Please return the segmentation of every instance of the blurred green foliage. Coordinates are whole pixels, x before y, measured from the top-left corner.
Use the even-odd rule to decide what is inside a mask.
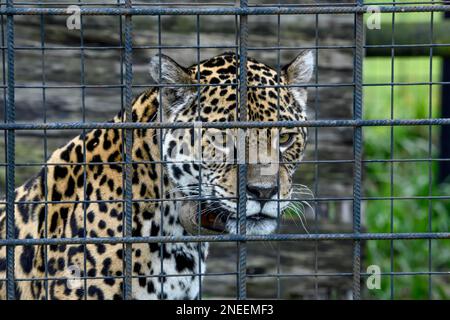
[[[413,199],[375,200],[365,201],[365,213],[367,232],[448,232],[449,222],[450,200],[442,199],[428,200],[427,196],[450,196],[450,183],[437,183],[438,162],[425,159],[438,157],[439,137],[438,127],[420,126],[406,126],[404,127],[380,127],[364,128],[364,151],[366,160],[387,159],[401,159],[405,161],[391,163],[387,162],[365,162],[365,197],[417,197]],[[440,117],[440,85],[419,85],[377,86],[364,86],[364,119],[406,119]],[[382,272],[408,272],[449,271],[450,251],[448,240],[431,240],[431,253],[429,249],[430,244],[428,240],[396,240],[394,241],[368,241],[366,249],[367,257],[365,263],[369,265],[374,264],[380,266]],[[393,82],[402,84],[435,81],[439,81],[441,66],[439,58],[420,58],[395,58],[393,64],[390,58],[367,58],[364,67],[364,80],[366,84],[377,84]],[[367,290],[367,297],[389,299],[392,291],[392,297],[398,299],[427,299],[430,291],[433,298],[442,299],[450,297],[450,275],[434,275],[430,277],[426,275],[410,275],[382,276],[381,290]],[[422,158],[422,161],[408,161]]]
[[[376,200],[364,201],[365,225],[368,232],[448,232],[450,220],[450,200],[435,198],[429,201],[428,196],[450,196],[450,182],[437,183],[438,161],[407,161],[407,160],[435,158],[439,156],[439,127],[420,126],[364,128],[364,152],[366,160],[383,159],[402,159],[406,161],[390,163],[365,162],[364,192],[366,197],[415,197],[414,199]],[[396,58],[385,57],[381,58],[365,58],[364,67],[364,119],[406,119],[440,117],[440,85],[418,84],[441,80],[441,60],[435,57],[431,60],[427,57]],[[430,271],[448,273],[443,275],[411,274],[382,276],[381,290],[365,290],[365,298],[386,299],[426,299],[430,297],[434,299],[448,299],[450,295],[450,276],[448,272],[450,264],[450,248],[448,240],[396,240],[394,241],[367,241],[365,250],[366,256],[364,262],[366,267],[373,264],[380,266],[382,272],[418,273]],[[381,21],[386,23],[409,22],[429,22],[438,23],[442,18],[442,13],[402,13],[400,14],[382,14]],[[375,84],[387,84],[391,82],[398,83],[398,86],[379,86]],[[373,30],[367,32],[382,32],[382,30]]]

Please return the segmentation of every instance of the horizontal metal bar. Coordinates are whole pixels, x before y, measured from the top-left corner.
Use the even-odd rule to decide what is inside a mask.
[[[449,85],[450,83],[450,82],[442,81],[425,81],[421,82],[388,82],[382,83],[384,82],[378,83],[364,83],[363,86],[366,87],[370,87],[377,86],[375,87],[382,86],[418,86],[427,85],[425,86],[434,85]]]
[[[196,2],[190,3],[185,1],[177,2],[178,1],[170,2],[161,2],[157,1],[153,2],[133,1],[133,6],[145,6],[149,7],[164,6],[169,7],[177,6],[181,7],[200,6],[205,7],[232,6],[236,5],[234,3],[229,1],[215,2]],[[343,6],[351,6],[355,3],[351,1],[336,3],[331,1],[327,2],[310,4],[312,3],[279,3],[275,2],[259,3],[248,4],[248,7],[314,7]],[[45,1],[45,6],[67,6],[72,4],[82,6],[121,6],[121,2],[114,3],[106,1],[66,1]],[[383,6],[399,4],[404,5],[430,5],[430,0],[426,1],[407,1],[399,3],[394,1],[380,2],[365,2],[365,5],[383,5]],[[36,5],[36,2],[30,1],[14,1],[14,5],[19,6],[29,6]],[[446,1],[433,1],[432,5],[445,5]],[[7,1],[0,1],[0,4],[5,4]],[[44,5],[44,2],[39,5]]]
[[[402,44],[398,44],[394,43],[392,44],[370,44],[364,45],[364,48],[368,49],[377,48],[430,48],[449,47],[450,43],[418,43]]]
[[[90,166],[115,165],[123,165],[126,163],[122,161],[114,161],[110,162],[53,162],[49,163],[45,162],[14,163],[16,167],[37,167],[46,166],[50,167],[55,166],[92,165]],[[431,162],[429,161],[438,162],[445,162],[450,161],[450,158],[407,158],[403,159],[397,158],[392,159],[370,159],[362,160],[363,163],[408,163]],[[324,159],[322,160],[310,160],[288,161],[278,161],[277,164],[292,164],[305,165],[328,164],[349,164],[354,163],[354,159]],[[136,161],[132,160],[131,164],[164,164],[168,163],[175,164],[182,164],[187,163],[196,164],[206,163],[201,161],[166,161],[162,160],[144,161],[146,160]],[[0,167],[6,167],[8,163],[0,163]],[[27,136],[26,134],[16,134],[20,137]],[[211,162],[210,163],[224,163],[220,161]]]
[[[30,85],[20,84],[14,86],[14,88],[23,89],[81,89],[92,88],[105,89],[124,88],[124,85],[118,84],[102,84],[80,85],[70,84],[72,85],[45,84],[47,85]],[[310,83],[291,85],[249,85],[248,88],[324,88],[329,88],[352,87],[356,84],[349,82],[347,83]],[[427,81],[423,82],[393,82],[371,83],[363,83],[362,87],[385,86],[409,86],[450,85],[450,82],[446,81]],[[199,87],[223,87],[223,84],[191,84],[187,85],[179,84],[174,84],[170,87],[188,87],[192,88]],[[134,88],[143,88],[147,89],[150,88],[167,87],[167,84],[142,83],[144,84],[136,84],[131,87]],[[237,87],[236,82],[225,85],[229,87]],[[6,89],[8,85],[0,85],[0,89]]]
[[[16,51],[28,51],[37,50],[41,51],[66,50],[121,50],[125,47],[118,45],[110,45],[100,46],[96,45],[76,46],[77,45],[69,46],[54,45],[50,46],[16,46]],[[161,49],[235,49],[239,46],[230,44],[231,45],[156,45],[134,45],[132,50]],[[306,46],[265,46],[249,47],[246,49],[251,51],[274,50],[293,50],[316,49],[351,49],[355,47],[354,45],[317,45],[311,46],[304,45]],[[431,44],[426,46],[441,47],[450,46],[445,44]],[[384,47],[384,45],[373,45],[368,47]],[[8,49],[4,46],[0,46],[0,49]],[[411,47],[420,46],[424,45],[410,45]],[[400,47],[409,46],[409,45],[400,45]]]
[[[438,1],[430,0],[418,1],[412,0],[414,1],[405,1],[399,2],[395,0],[393,1],[380,2],[374,1],[375,2],[366,1],[364,2],[366,6],[373,5],[398,5],[396,4],[405,5],[430,5],[431,1],[433,5],[437,5],[441,4],[443,5],[447,4],[446,0]]]
[[[192,201],[196,202],[204,200],[236,200],[238,197],[228,197],[198,196],[199,197],[179,198],[161,198],[139,199],[132,199],[132,203],[143,203],[166,202],[171,202],[176,201],[185,202]],[[361,197],[361,200],[366,201],[400,200],[450,200],[450,195],[444,195],[440,196],[381,196]],[[126,201],[123,199],[115,199],[111,200],[68,200],[54,201],[50,200],[34,201],[17,201],[13,204],[72,204],[84,203],[89,204],[98,203],[122,203]],[[353,201],[353,197],[299,197],[288,199],[275,199],[276,202],[299,202],[303,201],[314,202],[351,201]],[[6,204],[6,201],[0,201],[0,204]]]
[[[60,84],[32,85],[19,84],[14,86],[14,88],[25,89],[74,89],[97,88],[124,88],[125,86],[121,84],[94,84],[88,85],[84,84],[80,85],[72,84],[67,85],[63,84],[59,85]],[[353,86],[355,83],[304,83],[306,84],[286,85],[249,85],[248,88],[303,88],[332,87],[346,87]],[[200,83],[196,84],[171,84],[170,87],[174,87],[185,88],[185,87],[194,88],[223,87],[225,84],[203,84]],[[169,86],[166,84],[144,83],[132,85],[132,88],[143,88],[147,89],[152,88],[163,88]],[[450,84],[450,83],[440,82],[426,82],[425,85],[434,84]],[[230,83],[225,86],[235,88],[237,87],[237,83]],[[7,85],[1,85],[0,88],[7,88]],[[389,85],[392,83],[382,84],[383,85]],[[407,85],[410,83],[400,83]]]
[[[93,244],[148,243],[168,243],[191,242],[226,242],[249,241],[255,242],[270,241],[313,241],[318,240],[322,241],[327,240],[406,240],[429,239],[450,239],[450,232],[427,232],[425,233],[343,233],[321,234],[281,234],[259,235],[214,235],[180,236],[133,237],[110,237],[88,238],[54,238],[32,239],[0,239],[0,245],[11,245],[15,246],[30,245],[79,244]]]
[[[437,125],[450,125],[450,118],[437,118],[435,119],[393,119],[363,120],[316,120],[294,121],[277,121],[269,122],[253,121],[209,122],[193,122],[189,123],[185,122],[165,123],[156,122],[142,123],[138,122],[134,123],[116,122],[118,123],[108,122],[88,122],[32,123],[0,123],[0,130],[51,130],[62,129],[66,130],[71,129],[75,130],[82,129],[173,129],[208,128],[224,129],[231,128],[279,128],[284,127],[288,128],[301,127],[346,127],[399,126],[414,126]]]
[[[403,158],[405,159],[398,158],[395,158],[391,159],[366,159],[362,161],[365,163],[387,163],[406,162],[420,162],[439,161],[437,162],[446,161],[450,161],[450,159],[448,158]]]
[[[84,50],[122,50],[125,48],[119,45],[91,46],[64,46],[53,46],[18,46],[14,49],[17,51],[31,51],[36,50],[43,51],[75,50],[75,51]],[[317,49],[325,50],[342,49],[352,49],[356,47],[353,45],[316,45],[312,46],[262,46],[248,47],[248,51],[279,50],[294,50]],[[202,45],[198,46],[194,45],[134,45],[132,50],[163,49],[177,49],[181,50],[190,49],[236,49],[238,46],[230,44],[231,45]],[[438,48],[449,47],[450,43],[412,43],[410,44],[369,44],[362,46],[367,49],[376,49],[397,48],[401,49],[422,48]],[[368,50],[368,55],[378,56],[383,53]],[[4,46],[0,46],[0,49],[4,50],[8,49]],[[401,56],[398,52],[397,55]]]
[[[232,6],[235,4],[226,1],[220,2],[196,2],[190,3],[185,1],[177,2],[178,1],[170,2],[163,2],[157,1],[153,2],[137,1],[133,1],[133,5],[146,6],[186,6]],[[89,6],[123,6],[123,1],[118,1],[115,3],[111,1],[86,1],[72,0],[73,1],[62,0],[58,1],[49,1],[44,3],[41,1],[38,5],[43,6],[43,5],[50,6],[66,6],[70,5]],[[35,6],[37,4],[36,1],[14,1],[14,5],[19,6]],[[0,1],[0,4],[4,3],[4,1]]]
[[[284,15],[307,14],[333,14],[366,13],[370,9],[369,6],[338,6],[320,7],[312,6],[310,7],[255,7],[241,8],[237,7],[221,8],[171,8],[165,7],[153,8],[139,7],[127,8],[123,7],[95,8],[91,8],[81,7],[79,12],[83,15],[179,15]],[[388,13],[425,12],[446,12],[450,11],[450,5],[406,6],[398,5],[396,6],[378,6],[380,12]],[[0,9],[0,15],[70,15],[66,8],[16,8],[8,8]]]
[[[164,273],[164,275],[159,274],[139,275],[131,275],[130,277],[133,279],[143,279],[162,278],[160,277],[169,278],[173,278],[191,276],[235,276],[238,272],[216,272],[206,273],[193,272],[189,273],[177,273],[179,274]],[[49,277],[23,278],[16,278],[15,281],[20,281],[24,282],[29,281],[43,281],[66,280],[70,277],[55,277],[51,276]],[[123,275],[119,276],[115,275],[105,276],[83,276],[81,275],[75,278],[81,280],[93,280],[116,279],[123,279],[126,277]],[[7,280],[0,279],[0,282]]]
[[[341,272],[329,273],[323,272],[321,273],[282,273],[276,274],[278,273],[260,274],[247,274],[247,277],[259,278],[260,277],[264,278],[265,277],[279,277],[283,278],[298,277],[340,277],[347,276],[349,277],[354,275],[350,272]],[[382,276],[392,275],[397,276],[411,276],[415,275],[438,276],[438,275],[443,276],[450,276],[450,271],[418,271],[416,272],[380,272],[381,277]],[[361,277],[368,277],[373,276],[373,273],[360,272]]]
[[[301,3],[297,2],[298,3],[281,3],[281,1],[278,3],[275,2],[271,3],[259,3],[250,4],[249,7],[261,7],[259,6],[268,7],[276,6],[283,7],[312,7],[312,6],[316,7],[325,6],[325,7],[332,6],[350,6],[355,5],[355,1],[339,2],[336,0],[331,0],[328,2],[318,3],[318,1]],[[384,6],[391,5],[416,5],[414,6],[423,5],[430,5],[430,1],[434,5],[442,4],[443,5],[447,4],[445,0],[439,1],[430,0],[418,1],[403,1],[399,2],[394,0],[395,1],[377,2],[364,1],[364,5],[368,6],[371,5],[380,5]]]
[[[117,45],[110,45],[100,46],[96,45],[90,46],[91,45],[81,46],[53,45],[48,47],[44,46],[19,46],[15,47],[16,51],[40,50],[38,51],[69,50],[123,50],[125,46]],[[238,46],[229,44],[231,45],[202,45],[198,46],[194,45],[133,45],[133,50],[158,49],[234,49]],[[342,46],[327,46],[326,48],[332,49],[340,48]],[[0,49],[6,49],[6,46],[0,46]]]
[[[151,198],[131,199],[131,202],[136,203],[142,203],[165,202],[169,202],[178,201],[183,202],[192,201],[215,200],[236,200],[236,197],[227,197],[209,196],[195,197],[193,196],[188,198],[184,197],[164,198]],[[108,199],[106,200],[66,200],[54,201],[50,200],[34,201],[15,201],[14,204],[69,204],[80,204],[84,203],[88,204],[101,203],[123,203],[127,200],[123,199],[114,199],[110,200]],[[0,200],[0,204],[5,204],[6,202]],[[285,200],[281,199],[277,201],[292,201],[290,200]]]
[[[352,276],[353,274],[349,272],[319,272],[315,273],[265,273],[257,274],[247,273],[246,276],[255,278],[274,277],[280,277],[284,278],[295,277],[339,277]],[[162,278],[160,277],[169,278],[173,278],[191,276],[219,277],[222,276],[236,276],[237,272],[193,272],[191,273],[165,273],[162,277],[160,274],[146,275],[132,275],[131,278],[136,279],[144,278],[142,279]],[[391,275],[400,276],[411,276],[415,275],[419,276],[423,275],[430,276],[446,276],[450,275],[450,271],[412,271],[410,272],[380,272],[381,276]],[[15,281],[25,282],[30,281],[42,281],[67,280],[69,277],[55,277],[52,276],[48,277],[24,278],[16,278]],[[123,279],[125,276],[110,275],[112,276],[83,276],[81,275],[76,279],[85,280]],[[362,272],[361,277],[369,277],[373,275],[373,273]],[[5,279],[0,279],[0,282],[7,280]]]
[[[92,46],[88,45],[83,47],[79,46],[69,46],[54,45],[50,46],[16,46],[15,51],[34,51],[32,50],[41,51],[60,51],[73,50],[78,51],[82,49],[85,50],[123,50],[125,47],[118,45]],[[229,44],[231,45],[202,45],[198,46],[194,45],[134,45],[132,50],[161,49],[222,49],[234,49],[239,46]],[[353,45],[315,45],[313,46],[262,46],[248,47],[248,50],[252,51],[273,50],[293,50],[316,49],[352,49],[356,47]],[[380,48],[432,48],[449,47],[450,43],[414,43],[410,44],[369,44],[362,46],[367,49]],[[6,50],[7,46],[0,46],[0,50]]]

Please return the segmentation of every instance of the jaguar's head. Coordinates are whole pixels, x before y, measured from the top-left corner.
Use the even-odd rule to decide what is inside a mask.
[[[232,53],[226,53],[186,68],[181,66],[167,56],[157,55],[151,59],[150,68],[152,77],[161,85],[159,97],[164,123],[189,123],[196,128],[164,129],[162,144],[166,171],[179,195],[200,203],[200,207],[189,215],[181,218],[186,229],[194,230],[198,220],[202,229],[217,232],[236,233],[240,207],[239,197],[246,198],[246,234],[268,234],[276,229],[277,221],[289,205],[292,194],[292,179],[295,170],[302,158],[306,143],[307,133],[304,127],[251,128],[241,129],[227,127],[226,123],[242,120],[245,116],[240,108],[239,57]],[[305,113],[307,94],[304,84],[309,82],[314,68],[313,54],[309,51],[303,51],[291,62],[278,71],[251,58],[247,62],[247,121],[253,122],[284,121],[288,120],[301,121],[306,119]],[[239,171],[246,168],[247,182],[240,189]]]

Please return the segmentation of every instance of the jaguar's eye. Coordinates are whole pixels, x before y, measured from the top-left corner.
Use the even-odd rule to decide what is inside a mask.
[[[282,147],[286,147],[290,145],[294,138],[294,134],[292,133],[281,133],[279,137],[279,145]]]

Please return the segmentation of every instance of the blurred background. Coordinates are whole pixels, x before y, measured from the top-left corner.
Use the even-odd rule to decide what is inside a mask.
[[[15,33],[16,122],[108,121],[123,107],[123,38],[122,21],[119,16],[82,16],[82,30],[68,30],[65,16],[15,16]],[[449,154],[449,136],[442,135],[440,126],[403,126],[399,127],[364,127],[363,232],[381,233],[398,232],[449,232],[450,211]],[[364,119],[419,119],[449,117],[450,39],[447,34],[448,19],[441,13],[382,13],[380,29],[366,30],[366,56],[364,60]],[[275,68],[288,62],[303,48],[315,48],[317,67],[313,81],[317,86],[309,88],[308,119],[353,119],[354,14],[312,14],[308,15],[249,16],[249,55]],[[248,263],[248,298],[321,299],[351,299],[353,241],[312,241],[308,242],[249,243]],[[343,233],[352,231],[353,157],[353,128],[310,128],[307,154],[297,173],[295,182],[307,186],[315,196],[299,195],[306,200],[301,218],[294,214],[286,214],[280,233]],[[372,299],[445,299],[450,297],[450,248],[448,240],[371,240],[362,243],[363,298]],[[147,64],[151,56],[161,51],[185,66],[226,51],[237,51],[238,19],[233,16],[133,16],[133,93],[137,94],[153,84],[148,73]],[[16,187],[34,174],[52,151],[80,133],[72,130],[22,131],[16,131]],[[204,298],[232,298],[236,296],[236,243],[213,243],[202,290]],[[378,265],[382,273],[381,290],[368,290],[365,284],[368,265]],[[5,89],[6,19],[2,15],[2,82]],[[235,6],[235,1],[176,1],[187,5]],[[65,7],[77,1],[28,1],[22,6],[39,5]],[[355,1],[302,1],[302,4],[352,5]],[[174,1],[132,1],[136,5],[172,5]],[[0,193],[5,194],[5,166],[0,168]],[[411,3],[424,4],[426,1],[396,0],[397,5]],[[272,4],[277,1],[250,1],[250,5]],[[0,156],[5,157],[4,139],[0,139]],[[280,4],[295,6],[299,1],[285,0]],[[4,106],[6,90],[2,91],[0,103]],[[119,2],[111,0],[100,2],[112,6]],[[393,4],[384,0],[376,3]],[[82,4],[96,6],[94,2]]]

